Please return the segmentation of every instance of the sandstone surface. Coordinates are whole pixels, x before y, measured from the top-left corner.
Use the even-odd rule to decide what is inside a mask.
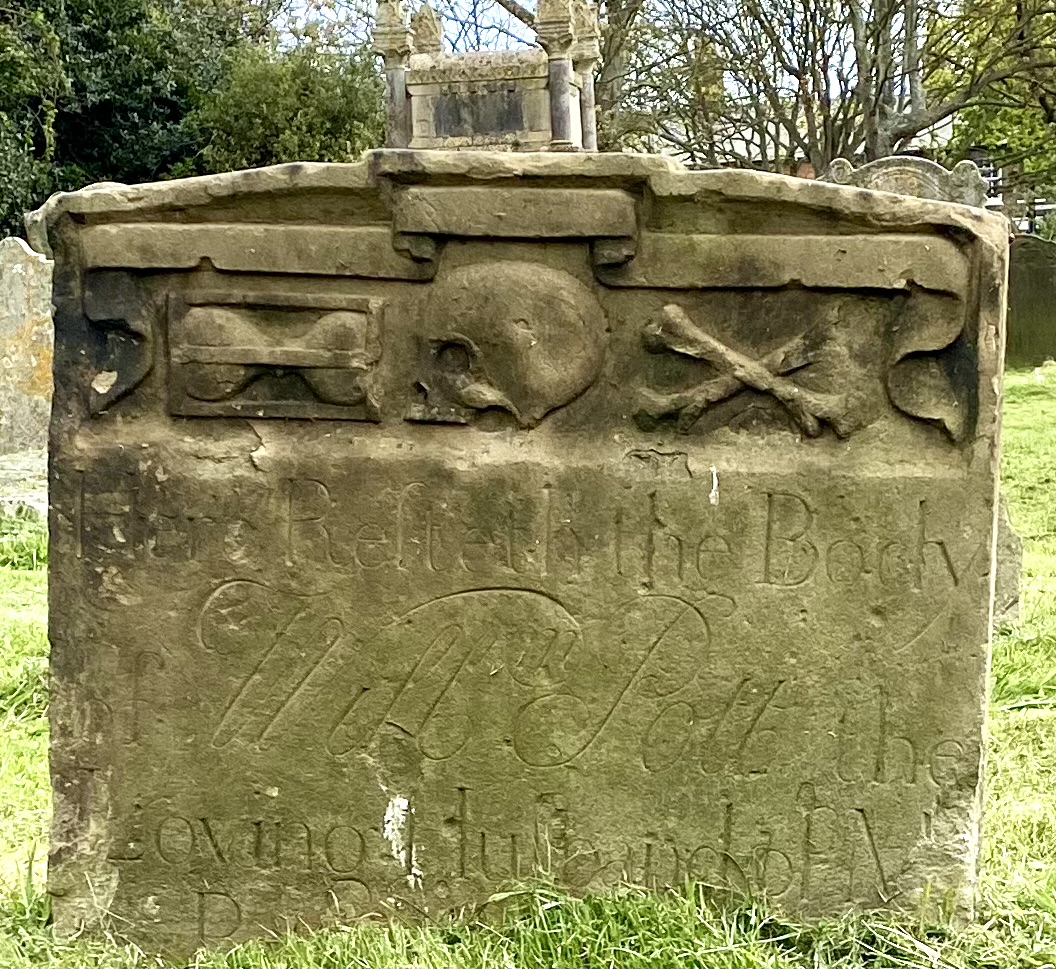
[[[145,945],[185,949],[397,908],[430,914],[485,901],[492,892],[540,873],[579,893],[629,880],[658,888],[692,880],[770,895],[781,909],[808,915],[878,907],[970,909],[978,851],[1007,249],[1005,222],[978,209],[739,170],[692,172],[651,156],[380,151],[356,166],[301,164],[144,186],[103,186],[55,198],[29,219],[36,247],[55,254],[56,387],[51,445],[52,766],[56,804],[49,882],[59,931],[110,924]]]

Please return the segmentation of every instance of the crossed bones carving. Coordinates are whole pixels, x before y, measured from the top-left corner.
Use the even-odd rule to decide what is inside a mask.
[[[670,351],[707,362],[719,372],[719,376],[710,379],[687,391],[667,395],[646,390],[643,412],[653,419],[677,416],[679,431],[688,431],[708,407],[731,397],[748,388],[770,394],[782,404],[806,436],[813,438],[821,435],[824,425],[830,425],[839,438],[845,438],[862,426],[862,420],[853,415],[854,403],[848,395],[816,392],[794,383],[788,376],[806,367],[817,358],[817,342],[801,335],[758,360],[751,359],[725,345],[699,328],[679,305],[665,306],[663,320],[647,325],[644,336],[647,348],[653,352]]]

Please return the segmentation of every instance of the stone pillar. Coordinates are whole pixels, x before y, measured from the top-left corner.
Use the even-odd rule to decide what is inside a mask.
[[[572,151],[582,147],[581,142],[573,137],[574,133],[572,96],[575,74],[572,57],[572,51],[575,40],[572,0],[540,0],[536,17],[536,32],[540,45],[546,50],[549,60],[548,90],[550,102],[551,130],[551,150]]]
[[[591,0],[576,0],[574,11],[574,26],[576,41],[573,50],[573,63],[580,80],[580,104],[583,150],[597,151],[597,127],[594,70],[600,58],[600,31],[597,7]]]
[[[385,71],[387,124],[386,147],[405,148],[409,146],[411,138],[410,107],[407,95],[406,76],[410,56],[413,52],[412,35],[407,22],[407,13],[402,0],[380,0],[373,38],[373,50],[383,58]]]

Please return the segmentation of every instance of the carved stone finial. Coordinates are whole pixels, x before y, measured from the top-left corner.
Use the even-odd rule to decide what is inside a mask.
[[[411,19],[411,29],[415,51],[419,53],[431,54],[443,52],[443,27],[442,20],[438,12],[428,2],[423,4],[419,10]]]
[[[578,70],[591,70],[601,57],[600,42],[601,33],[597,5],[591,0],[575,0],[573,10],[573,26],[575,38],[572,54]]]
[[[406,59],[413,50],[412,35],[407,20],[407,13],[403,0],[380,0],[372,40],[373,50],[385,59],[387,66],[392,62],[398,62]]]
[[[823,180],[845,185],[979,207],[984,206],[987,198],[986,183],[973,161],[961,161],[950,171],[933,161],[915,156],[892,156],[867,163],[856,170],[848,159],[839,158],[833,161],[823,176]]]
[[[576,38],[574,24],[573,0],[539,0],[535,21],[535,27],[538,41],[552,59],[568,56]]]
[[[574,0],[573,7],[573,22],[577,43],[592,42],[596,43],[600,41],[601,33],[598,8],[594,0]]]

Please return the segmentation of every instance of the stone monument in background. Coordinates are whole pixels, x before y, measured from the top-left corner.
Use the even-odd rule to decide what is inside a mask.
[[[1008,244],[1003,220],[976,209],[749,171],[691,172],[652,156],[378,151],[356,165],[305,164],[58,196],[31,218],[32,240],[56,258],[56,388],[51,445],[52,766],[56,803],[48,882],[59,932],[106,924],[146,946],[180,950],[393,910],[431,915],[486,900],[495,890],[540,874],[577,893],[630,882],[677,887],[688,879],[770,896],[778,909],[807,915],[877,907],[971,909],[977,857],[994,541],[1000,348]]]
[[[409,20],[403,0],[380,0],[373,41],[376,52],[383,57],[387,88],[388,147],[423,149],[476,149],[590,151],[597,149],[596,117],[593,69],[600,57],[598,14],[592,0],[539,0],[534,26],[540,47],[520,50],[477,52],[459,55],[444,54],[441,19],[428,2]]]
[[[976,164],[969,160],[960,161],[950,170],[931,160],[915,155],[894,155],[872,161],[856,168],[845,158],[835,158],[822,178],[839,184],[940,201],[951,202],[977,207],[984,207],[987,199],[987,186]]]
[[[1022,367],[1034,367],[1056,358],[1056,243],[1033,236],[1017,236],[1012,243],[1010,259],[1007,361],[1009,366]]]
[[[52,384],[52,332],[51,309],[52,266],[49,260],[29,248],[23,240],[16,238],[0,239],[0,454],[39,450],[46,448]]]

